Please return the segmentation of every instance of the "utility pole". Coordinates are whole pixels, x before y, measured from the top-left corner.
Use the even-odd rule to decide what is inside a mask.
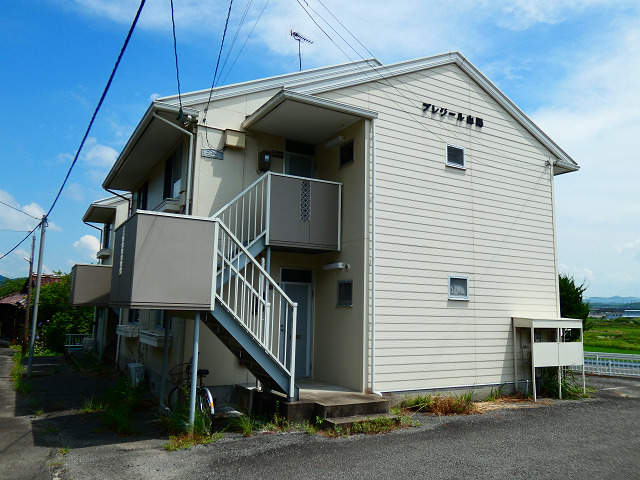
[[[315,43],[314,42],[307,38],[301,35],[300,33],[290,30],[290,36],[292,37],[298,42],[299,46],[299,69],[301,72],[301,43],[303,42],[311,44]]]
[[[30,342],[30,349],[28,362],[27,377],[29,378],[31,375],[33,355],[34,353],[34,345],[36,333],[36,326],[39,300],[41,283],[42,267],[44,246],[46,226],[47,224],[46,215],[44,215],[40,224],[41,232],[41,236],[39,249],[38,268],[37,273],[36,288],[32,321],[32,326]]]
[[[28,288],[27,301],[25,309],[25,315],[24,330],[22,344],[22,353],[23,357],[26,354],[26,350],[28,334],[28,327],[30,316],[30,310],[32,287],[33,264],[35,245],[35,234],[32,237],[32,242],[31,253],[29,261]]]

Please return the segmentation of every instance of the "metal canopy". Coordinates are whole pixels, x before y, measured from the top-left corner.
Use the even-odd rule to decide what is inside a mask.
[[[163,158],[168,152],[183,136],[180,130],[156,118],[156,114],[178,125],[177,119],[178,109],[172,106],[162,105],[154,103],[149,108],[106,178],[103,184],[104,189],[109,189],[133,192],[138,188],[142,181],[148,174]],[[185,116],[190,115],[195,119],[198,115],[198,111],[194,109],[183,109]]]
[[[247,130],[279,136],[307,143],[316,144],[326,139],[365,118],[369,119],[377,117],[377,113],[367,110],[314,96],[285,91],[281,91],[260,107],[243,122],[242,126]]]
[[[104,206],[95,205],[91,205],[88,209],[83,217],[83,222],[92,223],[98,223],[105,224],[110,222],[116,211],[116,205]]]

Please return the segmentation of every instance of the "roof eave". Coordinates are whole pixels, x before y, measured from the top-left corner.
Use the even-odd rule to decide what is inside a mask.
[[[179,115],[181,107],[172,105],[157,100],[151,103],[121,152],[116,161],[107,175],[102,185],[105,190],[109,190],[112,183],[134,148],[147,129],[153,119],[155,114],[162,113],[174,114]],[[194,119],[198,117],[199,113],[197,109],[186,107],[182,107],[182,112],[185,116],[190,114]]]

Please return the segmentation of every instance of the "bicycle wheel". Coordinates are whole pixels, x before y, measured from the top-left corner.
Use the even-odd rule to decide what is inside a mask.
[[[204,433],[212,433],[214,408],[212,396],[208,389],[206,388],[198,388],[196,403],[197,414],[202,424],[202,429]]]
[[[167,400],[167,405],[169,409],[176,413],[181,410],[188,409],[188,396],[183,386],[179,385],[173,388],[169,393]]]

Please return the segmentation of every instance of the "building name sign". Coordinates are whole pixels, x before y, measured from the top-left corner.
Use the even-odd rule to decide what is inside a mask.
[[[466,124],[471,125],[475,125],[478,127],[483,127],[484,123],[483,119],[479,117],[474,117],[470,115],[465,115],[461,113],[452,111],[444,107],[439,107],[433,104],[427,103],[422,103],[422,110],[425,115],[428,111],[433,115],[440,115],[440,117],[450,116],[451,117],[455,117],[456,122],[461,122],[466,121]]]

